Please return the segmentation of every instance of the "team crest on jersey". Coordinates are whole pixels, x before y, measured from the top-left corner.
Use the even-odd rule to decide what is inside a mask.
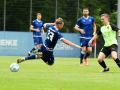
[[[91,21],[91,19],[88,20]]]
[[[85,22],[85,20],[82,21]]]
[[[107,29],[109,29],[109,26],[107,26]]]

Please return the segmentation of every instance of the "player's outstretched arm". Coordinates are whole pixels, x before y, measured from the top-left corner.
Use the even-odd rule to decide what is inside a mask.
[[[56,24],[54,23],[44,23],[43,25],[45,28],[47,24],[54,25]]]
[[[67,40],[64,38],[62,38],[61,41],[68,45],[73,46],[77,48],[82,48],[78,45],[73,43],[68,40]]]
[[[41,30],[43,34],[44,36],[44,30],[43,26]]]
[[[92,44],[92,41],[97,39],[99,37],[96,33],[91,39],[88,44],[90,44],[88,45]]]

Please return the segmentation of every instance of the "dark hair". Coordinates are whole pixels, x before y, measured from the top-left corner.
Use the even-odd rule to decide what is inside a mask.
[[[83,10],[88,10],[89,12],[89,9],[87,8],[83,8]]]

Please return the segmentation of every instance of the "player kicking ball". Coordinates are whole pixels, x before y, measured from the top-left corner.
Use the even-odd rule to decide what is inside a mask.
[[[24,58],[19,59],[18,58],[17,63],[21,63],[21,62],[34,59],[41,58],[45,63],[49,65],[53,65],[54,63],[54,58],[53,51],[56,44],[59,38],[63,43],[64,43],[68,45],[73,46],[80,49],[81,48],[80,46],[73,43],[68,40],[67,41],[59,31],[60,30],[63,28],[64,24],[64,22],[62,18],[57,18],[59,19],[56,19],[55,23],[46,23],[43,25],[44,27],[47,31],[47,36],[45,41],[41,47],[42,48],[37,51],[39,52],[33,52],[34,54],[30,56],[28,56]]]
[[[97,39],[99,35],[102,35],[104,39],[105,43],[100,52],[98,56],[98,62],[104,69],[100,72],[105,72],[109,71],[109,69],[106,65],[103,59],[111,54],[112,57],[114,61],[115,61],[119,68],[120,68],[120,61],[117,56],[118,44],[116,37],[116,32],[118,32],[118,37],[120,37],[120,29],[115,25],[109,22],[109,15],[105,13],[101,15],[101,21],[103,24],[103,25],[99,31],[97,33],[89,42],[89,44],[91,44],[93,40]]]

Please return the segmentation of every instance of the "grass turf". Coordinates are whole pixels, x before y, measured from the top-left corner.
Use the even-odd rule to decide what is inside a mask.
[[[79,58],[55,58],[55,62],[53,66],[49,66],[45,64],[42,60],[30,60],[19,64],[20,68],[21,69],[17,72],[11,72],[9,68],[10,64],[14,62],[16,62],[17,58],[20,58],[17,56],[0,56],[0,90],[119,90],[120,82],[120,70],[113,60],[111,59],[105,59],[106,64],[107,64],[110,69],[110,71],[105,73],[100,73],[99,71],[103,68],[98,64],[97,59],[89,58],[89,65],[87,66],[80,66],[79,63]]]

